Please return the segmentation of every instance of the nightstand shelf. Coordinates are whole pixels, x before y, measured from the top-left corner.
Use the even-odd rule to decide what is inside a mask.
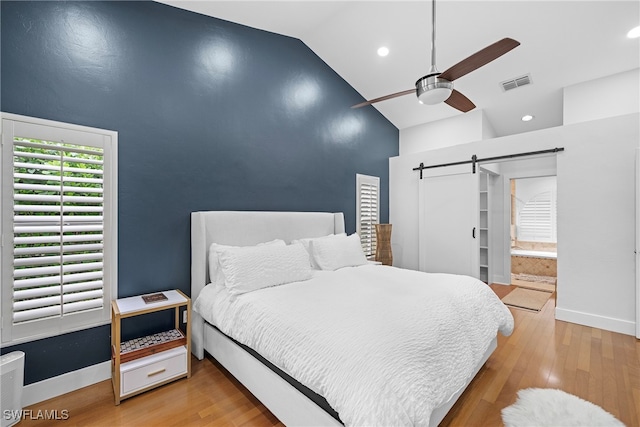
[[[165,300],[146,303],[141,295],[112,301],[111,345],[112,355],[112,380],[116,406],[122,400],[167,383],[184,377],[189,378],[191,374],[190,351],[191,340],[190,335],[191,308],[190,299],[179,290],[162,291],[166,298]],[[174,309],[175,329],[143,337],[139,337],[125,342],[121,342],[121,319],[169,309]],[[185,307],[186,319],[183,332],[180,328],[180,310]]]

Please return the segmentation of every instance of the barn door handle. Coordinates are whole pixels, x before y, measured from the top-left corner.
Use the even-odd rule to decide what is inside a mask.
[[[473,227],[472,232],[472,236],[475,240],[476,236],[475,234],[476,230],[476,227]]]

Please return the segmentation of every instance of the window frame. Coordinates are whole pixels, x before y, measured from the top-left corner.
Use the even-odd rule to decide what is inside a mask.
[[[0,260],[2,267],[0,278],[0,291],[2,295],[0,310],[2,325],[0,347],[4,347],[90,328],[110,323],[110,303],[117,297],[118,223],[118,181],[117,177],[118,143],[118,132],[1,112],[0,117],[1,146],[0,155],[0,165],[2,196],[0,202],[0,225],[1,233]],[[14,218],[14,157],[13,153],[14,137],[21,137],[38,140],[62,142],[82,146],[94,146],[103,148],[103,209],[103,302],[101,308],[77,313],[73,313],[60,317],[39,319],[19,324],[13,324]]]
[[[356,231],[360,237],[362,247],[367,259],[374,259],[377,245],[375,227],[380,221],[380,177],[361,174],[356,174]],[[368,231],[362,229],[363,218],[361,208],[362,204],[363,188],[364,185],[376,187],[376,209],[375,220],[369,221],[370,227]]]

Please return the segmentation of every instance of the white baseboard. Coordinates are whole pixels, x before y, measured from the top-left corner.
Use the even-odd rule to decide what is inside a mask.
[[[555,318],[558,320],[579,324],[628,335],[635,336],[635,322],[602,316],[556,307],[555,312]]]
[[[505,276],[501,274],[499,275],[494,275],[489,283],[494,283],[504,285],[509,285],[511,282],[511,276],[505,277]]]
[[[510,283],[506,283],[499,281],[493,281],[489,284],[494,284],[506,286],[510,286]]]
[[[87,367],[24,386],[22,398],[22,406],[26,407],[81,388],[106,380],[111,378],[111,362],[108,361]]]

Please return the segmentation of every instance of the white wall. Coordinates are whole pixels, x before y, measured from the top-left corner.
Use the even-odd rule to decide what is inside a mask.
[[[635,271],[634,249],[635,161],[633,155],[640,142],[638,114],[619,117],[564,127],[571,136],[571,143],[576,148],[558,157],[558,282],[563,276],[567,279],[563,291],[558,293],[556,317],[561,320],[567,320],[626,333],[633,334],[635,322]],[[589,317],[592,313],[601,316],[598,323],[594,325]]]
[[[395,225],[392,239],[395,266],[417,269],[418,265],[418,172],[411,170],[422,162],[426,165],[470,159],[474,153],[481,158],[560,147],[566,148],[557,157],[558,207],[558,293],[556,318],[629,334],[635,334],[634,198],[635,150],[640,144],[640,115],[637,113],[537,131],[390,158],[390,222]]]
[[[399,139],[399,155],[404,155],[441,148],[457,144],[492,138],[495,137],[495,131],[485,116],[483,110],[473,110],[465,114],[400,130]]]
[[[497,136],[495,130],[489,120],[483,112],[482,117],[482,139],[484,140],[494,138]]]
[[[565,125],[603,118],[616,116],[640,111],[640,68],[598,79],[577,84],[564,88],[563,95],[563,121]]]

